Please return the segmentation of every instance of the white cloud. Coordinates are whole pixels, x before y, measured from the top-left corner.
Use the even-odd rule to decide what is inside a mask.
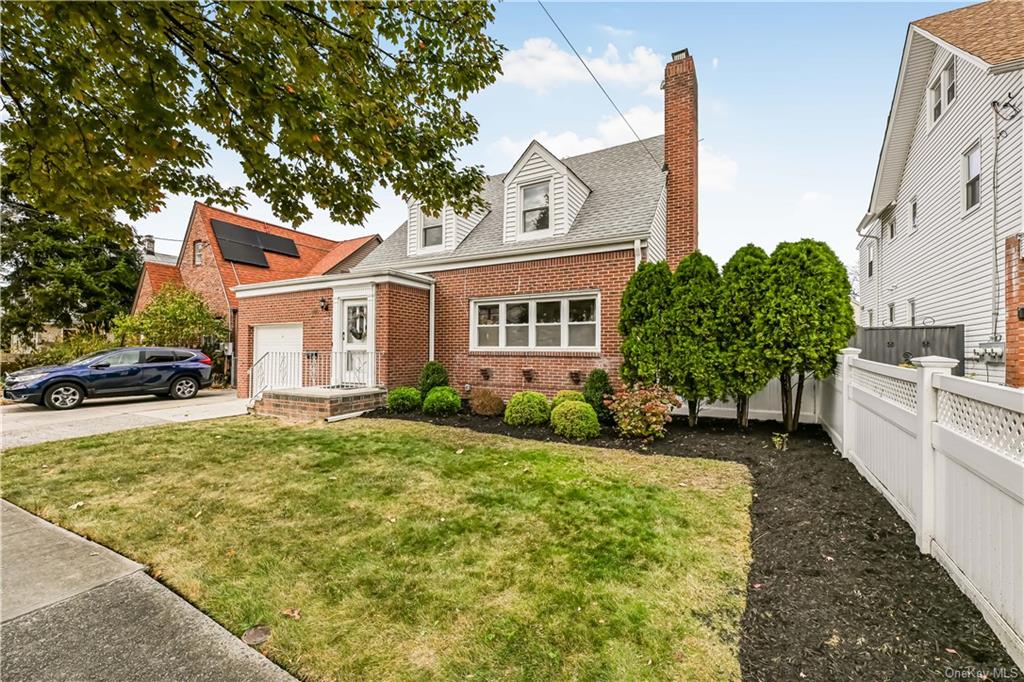
[[[562,49],[550,39],[545,37],[536,37],[525,40],[521,48],[508,52],[502,63],[503,74],[501,80],[523,86],[540,93],[545,93],[553,88],[569,83],[586,82],[591,78],[575,55]],[[627,58],[623,59],[615,45],[609,44],[601,55],[596,57],[583,57],[586,63],[597,78],[604,84],[614,84],[643,89],[648,93],[658,93],[664,60],[652,50],[644,46],[638,46],[632,49]]]
[[[606,117],[598,124],[595,134],[581,135],[573,130],[556,133],[541,131],[529,139],[513,139],[505,135],[491,146],[502,165],[507,168],[520,156],[532,139],[536,139],[558,157],[573,156],[633,141],[635,137],[621,118],[615,115]],[[701,142],[698,151],[699,177],[700,188],[705,191],[726,192],[734,190],[739,171],[738,163],[726,154],[717,151]],[[623,112],[626,118],[642,139],[661,134],[663,130],[663,113],[641,104]]]
[[[716,70],[719,66],[719,59],[717,56],[712,58],[712,68]]]

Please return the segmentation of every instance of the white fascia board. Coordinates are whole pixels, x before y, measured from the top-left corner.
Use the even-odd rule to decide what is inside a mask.
[[[554,248],[547,246],[518,250],[513,254],[505,256],[489,256],[485,254],[472,258],[416,263],[407,263],[402,265],[402,272],[413,273],[426,273],[458,269],[463,269],[493,265],[556,258],[577,255],[634,249],[634,243],[638,238],[644,246],[647,241],[647,232],[640,235],[626,236],[612,241],[599,241],[567,246],[563,248]]]
[[[986,72],[991,72],[995,67],[982,59],[960,48],[945,41],[931,33],[917,26],[911,24],[911,29],[926,38],[963,60],[976,66],[980,69]]]
[[[875,206],[882,175],[882,169],[887,155],[892,133],[895,112],[902,93],[905,74],[907,69],[914,31],[912,24],[908,29],[895,88],[887,120],[885,133],[876,168],[876,173],[869,202],[868,213],[877,212]]]
[[[257,284],[236,286],[232,288],[238,299],[331,288],[355,286],[380,283],[393,283],[426,290],[435,282],[431,277],[404,271],[386,269],[356,273],[343,273],[332,275],[297,278]]]
[[[509,177],[515,177],[529,159],[533,152],[538,153],[550,165],[563,175],[570,175],[578,181],[581,185],[587,189],[588,193],[592,191],[586,183],[570,168],[561,160],[559,159],[542,144],[535,139],[530,142],[530,143],[513,166],[502,178],[502,183],[505,184]]]

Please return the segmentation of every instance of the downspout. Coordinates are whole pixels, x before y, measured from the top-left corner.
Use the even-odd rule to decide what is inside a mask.
[[[997,100],[990,103],[993,111],[994,135],[994,144],[992,178],[992,219],[991,226],[992,248],[992,288],[991,305],[992,327],[989,341],[994,342],[1000,341],[1001,336],[998,328],[999,316],[999,260],[998,237],[998,184],[997,180],[1000,137],[1001,133],[999,127],[1000,117],[999,110],[1000,104]]]
[[[433,361],[435,358],[435,289],[436,283],[431,281],[429,291],[428,348],[428,361]]]
[[[634,271],[638,270],[642,259],[641,239],[634,239]]]

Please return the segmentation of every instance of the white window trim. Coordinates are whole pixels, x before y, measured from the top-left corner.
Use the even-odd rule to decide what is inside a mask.
[[[553,176],[545,180],[537,180],[519,184],[517,188],[517,240],[527,240],[548,238],[554,235],[555,224],[554,185],[555,178]],[[544,183],[548,182],[548,199],[549,221],[547,229],[531,232],[525,232],[524,215],[525,211],[524,204],[524,192],[526,188]]]
[[[907,301],[908,326],[916,326],[916,300],[913,298],[909,298]]]
[[[875,255],[875,245],[872,239],[868,242],[867,249],[868,247],[867,256],[867,278],[870,279],[874,277],[876,268],[874,267]]]
[[[601,296],[599,291],[584,290],[569,292],[558,292],[513,296],[494,297],[471,299],[469,303],[469,350],[473,352],[542,354],[549,353],[601,353]],[[569,300],[593,299],[595,303],[595,346],[568,346],[569,311]],[[541,302],[557,301],[561,301],[560,328],[561,346],[536,346],[536,303]],[[529,303],[529,346],[505,346],[505,304],[518,302]],[[477,333],[478,309],[482,305],[499,305],[499,318],[498,325],[499,341],[498,346],[479,346]]]
[[[945,118],[948,112],[958,99],[959,87],[955,88],[953,100],[946,102],[946,95],[949,82],[948,75],[951,64],[953,67],[954,79],[954,85],[957,85],[955,57],[950,57],[935,77],[929,81],[926,100],[928,106],[927,117],[929,124],[929,131]],[[941,106],[939,118],[933,118],[935,86],[937,82],[939,86],[938,95]]]
[[[961,167],[961,178],[959,191],[960,195],[960,204],[961,218],[964,218],[972,214],[981,207],[982,203],[983,158],[982,152],[981,139],[977,138],[970,143],[961,153],[960,157]],[[979,166],[978,201],[971,207],[967,208],[967,190],[969,155],[977,147],[979,154]]]
[[[918,228],[920,220],[920,207],[916,196],[911,199],[909,209],[909,233],[913,234]]]
[[[426,246],[424,242],[424,232],[427,227],[432,227],[435,225],[426,225],[426,215],[421,206],[419,208],[419,224],[417,238],[418,254],[425,254],[437,253],[445,251],[445,240],[446,236],[445,232],[444,209],[441,210],[440,215],[441,240],[440,244],[431,246]]]
[[[192,261],[192,266],[199,266],[203,265],[203,262],[205,246],[202,240],[194,240],[192,246],[193,246]]]

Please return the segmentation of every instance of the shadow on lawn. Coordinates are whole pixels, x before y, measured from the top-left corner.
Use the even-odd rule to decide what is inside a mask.
[[[753,560],[748,578],[747,606],[742,625],[740,660],[745,680],[909,680],[996,677],[999,672],[1017,669],[976,608],[935,560],[918,552],[913,531],[853,467],[839,456],[825,432],[818,426],[804,426],[789,438],[788,451],[779,453],[772,444],[772,433],[782,429],[779,423],[760,422],[743,431],[727,420],[705,419],[694,429],[676,420],[665,438],[647,446],[637,441],[620,439],[609,432],[585,444],[661,454],[732,461],[749,466],[753,477],[752,536]],[[535,440],[564,441],[545,427],[512,428],[496,418],[460,414],[449,418],[426,418],[421,415],[392,416]]]

